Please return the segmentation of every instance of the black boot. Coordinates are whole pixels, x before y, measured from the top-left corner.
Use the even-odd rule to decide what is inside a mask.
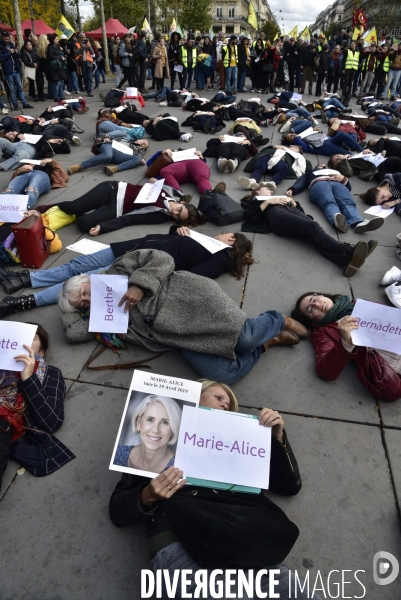
[[[0,303],[0,318],[3,318],[11,314],[18,312],[29,310],[36,307],[36,302],[32,293],[31,295],[27,296],[18,296],[20,297],[7,296],[2,299]]]
[[[15,271],[0,269],[0,282],[4,289],[7,294],[11,294],[22,289],[26,287],[31,287],[31,283],[30,272],[27,270],[19,271]]]

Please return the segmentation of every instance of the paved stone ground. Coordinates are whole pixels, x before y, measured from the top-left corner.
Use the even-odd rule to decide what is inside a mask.
[[[363,597],[372,600],[394,600],[401,597],[401,577],[389,586],[375,586],[372,576],[373,555],[381,549],[400,556],[401,431],[401,403],[376,403],[357,380],[354,364],[347,367],[338,381],[324,382],[315,375],[313,347],[307,340],[296,347],[273,348],[263,355],[251,374],[234,386],[242,411],[257,411],[266,405],[282,412],[303,478],[303,489],[296,498],[274,498],[300,528],[300,537],[286,561],[290,568],[297,569],[303,577],[309,569],[311,583],[321,573],[326,591],[316,590],[323,597]],[[90,372],[83,367],[97,346],[94,342],[70,347],[64,337],[56,306],[40,308],[31,313],[14,315],[10,320],[37,320],[52,334],[46,362],[60,367],[67,381],[68,393],[65,404],[65,423],[57,435],[76,454],[76,458],[54,474],[42,479],[18,473],[19,465],[11,461],[2,483],[0,520],[2,559],[0,597],[5,600],[129,600],[140,597],[140,569],[150,567],[142,525],[117,530],[108,519],[108,500],[120,474],[107,470],[131,376],[131,372]],[[395,255],[396,235],[400,230],[398,216],[393,214],[376,233],[380,246],[353,280],[345,279],[341,270],[298,240],[282,239],[273,235],[253,235],[254,255],[258,262],[250,268],[246,282],[238,282],[226,274],[218,282],[250,317],[272,307],[288,314],[299,294],[312,289],[345,294],[387,303],[383,288],[378,285],[385,271],[398,262]],[[71,176],[67,189],[55,190],[40,198],[40,203],[74,199],[108,177],[99,168]],[[89,100],[90,112],[76,120],[85,129],[80,146],[57,159],[66,167],[90,156],[97,110],[103,105],[97,96]],[[152,363],[154,372],[197,379],[197,373],[180,355],[171,352]],[[64,263],[77,256],[65,247],[83,237],[74,223],[59,232],[65,248],[45,262],[44,269]],[[167,225],[128,228],[95,238],[105,243],[169,230]],[[242,169],[231,175],[219,173],[214,160],[209,159],[212,184],[225,180],[228,193],[238,201],[244,193],[235,181]],[[298,197],[306,210],[320,222],[325,230],[349,242],[358,239],[353,233],[339,234],[332,230],[319,209],[309,202],[307,192]],[[116,176],[132,183],[146,183],[143,166]],[[334,583],[342,578],[337,572],[331,575],[332,586],[327,588],[327,578],[331,570],[347,570],[343,579],[350,582],[339,593]],[[166,111],[150,100],[144,110],[152,117]],[[197,132],[190,144],[204,151],[207,137]],[[171,142],[150,142],[149,156],[157,149],[171,147]],[[126,355],[129,360],[146,355],[140,348],[131,347]],[[276,144],[281,139],[278,131],[273,126],[264,131]],[[209,222],[200,231],[214,236],[220,229]],[[369,186],[353,177],[353,192],[361,192]],[[0,173],[0,190],[5,188],[11,174]],[[187,115],[179,109],[169,109],[182,122]],[[45,103],[38,103],[30,113],[38,116]],[[105,94],[112,86],[111,78],[100,88]],[[352,575],[358,570],[365,591]],[[186,193],[194,193],[193,185],[183,186]],[[278,190],[283,193],[289,185],[285,180]],[[103,365],[114,361],[106,352]],[[240,231],[240,223],[229,229]],[[308,157],[317,165],[317,157]]]

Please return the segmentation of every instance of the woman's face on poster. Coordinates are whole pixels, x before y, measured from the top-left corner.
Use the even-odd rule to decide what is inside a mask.
[[[166,409],[162,403],[158,402],[153,402],[147,406],[145,411],[138,421],[137,425],[137,429],[140,434],[141,442],[147,450],[157,450],[167,445],[173,434],[168,414]]]

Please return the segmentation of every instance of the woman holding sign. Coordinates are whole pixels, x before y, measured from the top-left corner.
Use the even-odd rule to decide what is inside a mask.
[[[288,569],[282,562],[291,550],[299,534],[298,528],[286,516],[283,511],[262,493],[246,493],[229,490],[224,484],[220,490],[188,484],[179,468],[171,466],[152,480],[138,475],[124,474],[113,492],[109,506],[111,520],[116,526],[121,527],[143,520],[149,539],[149,552],[154,572],[165,569],[164,574],[172,580],[173,572],[179,573],[183,569],[189,569],[187,591],[192,597],[197,586],[195,578],[199,569],[205,569],[206,589],[209,593],[200,595],[206,598],[218,597],[211,591],[216,582],[210,576],[211,569],[267,569],[274,566],[277,570],[275,578],[275,594],[283,600],[294,597],[304,600],[318,597],[302,591],[291,582]],[[286,496],[295,495],[300,491],[302,485],[297,462],[288,440],[281,414],[268,408],[263,408],[259,416],[260,425],[271,429],[271,445],[269,490]],[[227,386],[216,381],[206,381],[202,383],[200,406],[229,411],[238,411],[238,405],[234,394]],[[243,596],[244,589],[233,571],[230,590],[233,597],[255,598],[269,596],[269,578],[265,577],[258,593],[253,573],[243,573],[251,585]],[[224,570],[218,590],[218,595],[225,598],[229,588],[224,589]],[[181,599],[181,583],[178,579],[173,595]],[[165,588],[162,582],[163,597],[167,597]]]
[[[339,294],[324,294],[313,292],[307,292],[298,298],[291,316],[313,330],[310,338],[315,350],[316,360],[316,370],[319,376],[327,380],[336,380],[349,362],[355,361],[358,367],[357,377],[376,399],[394,401],[401,397],[401,364],[400,355],[391,352],[353,345],[352,331],[358,329],[358,319],[352,316],[354,304],[348,296]]]

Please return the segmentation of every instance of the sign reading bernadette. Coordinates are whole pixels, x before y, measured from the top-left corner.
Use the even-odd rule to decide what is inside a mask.
[[[364,346],[384,350],[401,354],[401,313],[400,309],[385,306],[377,303],[371,302],[365,300],[357,299],[352,316],[358,318],[359,322],[359,328],[351,332],[352,340],[355,345]]]
[[[117,275],[97,274],[90,276],[91,282],[91,303],[89,325],[89,331],[99,333],[126,333],[128,328],[129,312],[124,312],[125,303],[120,307],[118,306],[121,299],[127,291],[128,283],[128,278],[124,275]]]
[[[232,484],[269,489],[269,479],[271,444],[271,428],[261,426],[257,418],[252,415],[216,410],[202,409],[195,410],[189,407],[184,407],[176,453],[175,464],[184,471],[185,477],[197,478]]]
[[[132,380],[116,440],[109,469],[150,477],[155,477],[169,467],[173,465],[180,466],[175,460],[175,452],[180,429],[182,412],[185,407],[198,407],[201,391],[201,383],[180,378],[135,370]]]

